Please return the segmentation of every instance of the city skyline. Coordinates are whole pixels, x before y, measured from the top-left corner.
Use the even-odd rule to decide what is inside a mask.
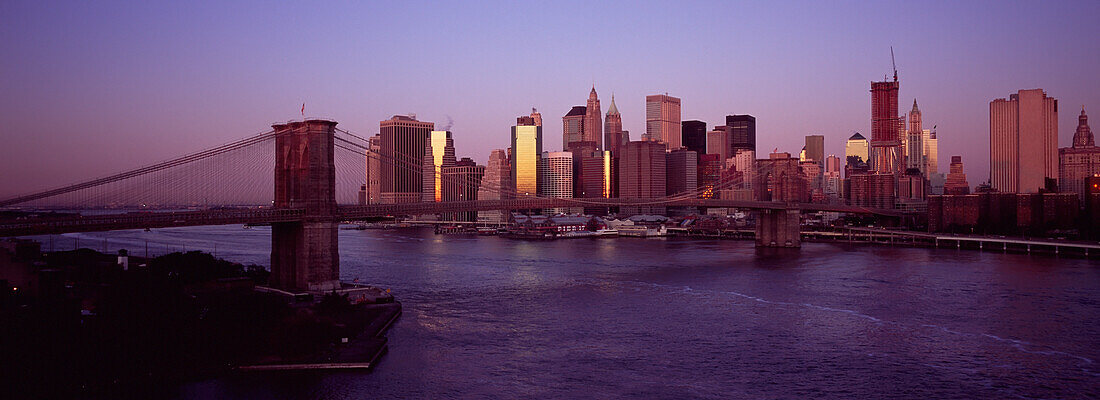
[[[1096,37],[1098,25],[1087,21],[1100,7],[1093,3],[982,6],[978,4],[933,6],[899,3],[870,10],[864,5],[742,5],[736,10],[760,18],[728,30],[691,22],[698,12],[719,14],[726,5],[702,3],[671,5],[599,6],[594,18],[622,9],[622,19],[599,29],[596,42],[577,43],[562,21],[575,16],[566,5],[529,6],[535,29],[524,31],[504,17],[528,7],[512,5],[473,10],[458,6],[419,7],[407,5],[341,10],[313,7],[234,5],[218,11],[175,10],[168,6],[123,7],[76,5],[60,11],[28,3],[5,5],[5,25],[5,52],[20,55],[2,62],[11,80],[1,107],[10,144],[0,150],[0,170],[20,172],[3,187],[4,197],[72,182],[72,170],[96,177],[216,145],[262,129],[272,122],[298,118],[303,101],[306,115],[334,118],[346,129],[366,135],[377,134],[378,122],[396,114],[417,113],[420,120],[440,123],[453,118],[457,155],[485,164],[492,149],[506,148],[512,119],[534,106],[548,116],[545,141],[557,144],[558,120],[594,86],[607,99],[614,95],[626,129],[636,141],[645,130],[644,96],[667,93],[682,100],[682,120],[702,120],[711,128],[729,114],[749,114],[758,118],[758,149],[796,153],[806,135],[825,135],[825,155],[842,154],[845,139],[855,130],[870,138],[869,83],[891,75],[889,46],[896,49],[900,83],[899,105],[919,98],[925,126],[938,126],[940,159],[962,154],[971,185],[988,178],[988,103],[1018,90],[1041,88],[1069,109],[1100,107],[1100,87],[1093,73],[1100,60],[1097,44],[1081,38]],[[637,53],[658,45],[671,49],[678,59],[628,63]],[[411,8],[445,28],[424,33],[403,25]],[[1070,146],[1077,113],[1059,113],[1058,147]],[[305,23],[332,23],[331,28],[292,30],[266,22],[293,16]],[[636,26],[651,20],[665,14],[674,25],[661,33],[638,34]],[[865,21],[903,11],[916,17],[881,24]],[[594,57],[556,58],[571,51],[582,56],[606,52],[609,61],[595,61]],[[470,19],[501,22],[499,26],[471,28]],[[312,49],[332,62],[303,62]],[[392,15],[377,26],[354,19]],[[518,55],[528,56],[533,63],[496,61]],[[418,54],[427,54],[433,62],[411,63]],[[446,19],[451,13],[468,19],[458,22]],[[506,38],[495,37],[504,31],[520,33]],[[1044,56],[1021,60],[1020,54]]]

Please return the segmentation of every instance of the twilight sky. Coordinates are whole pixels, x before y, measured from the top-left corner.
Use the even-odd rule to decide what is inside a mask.
[[[972,186],[988,178],[988,102],[1024,88],[1042,88],[1059,100],[1059,144],[1068,147],[1082,105],[1100,122],[1100,1],[972,2],[682,2],[456,2],[444,4],[414,1],[331,4],[275,2],[61,2],[8,0],[0,3],[0,138],[0,198],[118,172],[263,132],[274,122],[298,118],[303,101],[308,115],[336,119],[340,127],[365,136],[378,132],[378,122],[395,114],[413,113],[440,126],[451,117],[457,154],[484,163],[491,149],[507,147],[514,118],[537,107],[544,117],[544,150],[561,149],[561,118],[573,105],[583,105],[594,82],[605,112],[613,94],[633,140],[644,131],[644,95],[666,92],[682,99],[684,120],[699,119],[713,126],[730,113],[748,113],[758,117],[758,150],[799,152],[806,134],[825,134],[828,154],[843,154],[843,142],[855,130],[870,136],[870,82],[891,73],[890,46],[894,46],[901,81],[900,108],[904,114],[917,98],[927,127],[938,124],[940,170],[946,172],[949,155],[962,155]]]

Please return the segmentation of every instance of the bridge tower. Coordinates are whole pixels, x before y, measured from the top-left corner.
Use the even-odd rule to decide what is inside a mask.
[[[756,247],[778,247],[797,248],[801,247],[800,226],[800,209],[792,207],[779,209],[764,209],[757,212],[756,231]]]
[[[336,121],[311,119],[303,121],[272,125],[276,133],[275,192],[273,207],[278,208],[299,208],[305,210],[305,218],[301,221],[272,224],[271,269],[271,285],[278,288],[295,291],[327,291],[339,288],[338,223],[335,219],[336,208],[335,193],[334,139]]]

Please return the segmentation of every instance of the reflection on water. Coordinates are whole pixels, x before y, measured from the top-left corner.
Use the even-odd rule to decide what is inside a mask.
[[[358,398],[370,396],[417,398],[460,397],[689,397],[693,398],[1044,397],[1073,398],[1094,395],[1100,382],[1100,267],[1090,261],[967,251],[806,244],[801,250],[756,250],[751,242],[677,239],[585,239],[531,242],[477,236],[437,236],[423,228],[386,231],[340,231],[342,276],[390,288],[405,305],[405,314],[389,333],[390,351],[372,373],[242,375],[190,384],[171,394],[183,398]],[[153,253],[180,249],[217,251],[219,257],[245,263],[268,264],[270,229],[223,226],[63,235],[52,237],[55,249],[71,248],[78,239],[82,246],[114,251],[123,246],[140,256],[147,241]]]

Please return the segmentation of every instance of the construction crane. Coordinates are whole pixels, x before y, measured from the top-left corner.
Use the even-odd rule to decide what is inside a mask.
[[[896,83],[898,81],[898,77],[895,59],[894,56],[894,52],[892,46],[890,46],[891,54],[891,59],[893,68],[894,76],[893,74],[894,80]]]

